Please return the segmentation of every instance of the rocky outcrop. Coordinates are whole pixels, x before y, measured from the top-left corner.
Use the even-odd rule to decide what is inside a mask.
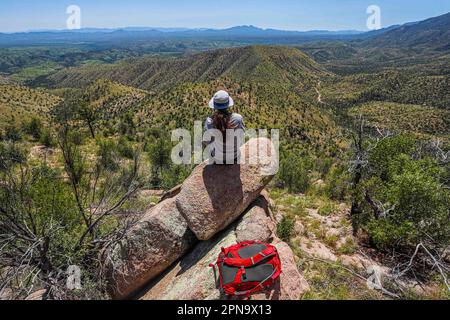
[[[276,225],[269,212],[268,196],[259,196],[273,177],[277,163],[276,153],[271,141],[264,138],[251,140],[241,148],[242,165],[210,165],[206,162],[198,166],[180,188],[178,186],[162,197],[162,201],[148,211],[136,225],[125,234],[123,239],[106,253],[105,265],[109,279],[111,295],[117,299],[128,298],[158,276],[178,260],[180,261],[143,296],[158,299],[188,299],[219,298],[220,292],[215,286],[214,279],[211,275],[212,269],[206,267],[217,258],[221,247],[249,240],[257,240],[269,243],[275,239],[274,232]],[[303,287],[299,282],[300,276],[297,271],[297,279],[289,279],[286,283],[298,283],[298,288]],[[292,258],[286,253],[286,263],[296,265]],[[204,240],[187,255],[187,251],[199,241]],[[246,213],[238,223],[234,223],[244,212]],[[277,291],[282,292],[283,282]]]
[[[168,199],[176,197],[179,194],[181,190],[181,185],[179,185],[166,192],[162,195],[160,202],[162,202]]]
[[[254,240],[272,243],[278,248],[282,264],[283,272],[277,284],[269,290],[254,297],[256,299],[298,299],[309,287],[297,268],[292,251],[287,244],[280,241],[274,234],[275,223],[268,207],[266,198],[262,195],[252,205],[241,219],[219,234],[207,241],[201,242],[188,254],[169,270],[140,293],[139,298],[145,300],[192,300],[225,299],[219,288],[216,271],[208,264],[215,263],[222,247],[228,247],[244,240]]]
[[[110,281],[110,293],[114,298],[119,299],[128,297],[134,292],[165,270],[174,262],[186,253],[197,241],[194,235],[188,228],[186,222],[179,212],[175,203],[175,199],[168,199],[157,206],[149,210],[135,226],[129,230],[123,240],[116,245],[107,255],[106,268]]]
[[[299,242],[299,246],[301,250],[313,257],[330,261],[336,262],[338,259],[331,249],[321,242],[315,239],[313,239],[301,238]]]
[[[269,139],[260,138],[251,140],[241,148],[241,156],[244,163],[240,164],[224,166],[218,165],[209,165],[207,161],[196,167],[190,177],[185,181],[177,198],[177,205],[182,215],[186,218],[189,227],[200,240],[208,240],[234,222],[258,196],[273,177],[273,167],[277,165],[275,151]]]
[[[276,227],[276,224],[271,216],[268,205],[268,195],[264,193],[252,205],[248,211],[241,219],[235,228],[236,242],[238,243],[248,241],[256,241],[269,242],[273,240]]]

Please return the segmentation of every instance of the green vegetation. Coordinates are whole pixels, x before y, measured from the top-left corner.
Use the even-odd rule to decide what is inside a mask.
[[[345,243],[342,244],[338,250],[339,253],[342,254],[347,255],[355,253],[355,251],[357,247],[357,245],[353,239],[353,238],[348,237],[345,242]]]
[[[71,141],[69,128],[62,128],[59,133],[58,142],[62,158],[62,167],[51,167],[42,161],[37,166],[28,161],[25,153],[14,144],[8,141],[0,143],[0,157],[2,165],[0,169],[0,178],[2,183],[0,189],[0,229],[10,231],[0,235],[3,247],[0,256],[0,265],[2,284],[15,289],[14,296],[19,298],[47,283],[46,298],[53,299],[105,298],[103,277],[98,273],[99,267],[97,257],[103,247],[98,244],[115,242],[116,231],[127,228],[128,222],[132,217],[122,220],[115,216],[125,202],[131,201],[131,197],[140,185],[138,161],[136,157],[132,163],[123,162],[117,163],[111,156],[110,143],[100,143],[99,156],[89,161],[79,147]],[[65,287],[66,279],[65,274],[70,265],[77,265],[85,270],[83,277],[90,286],[86,286],[80,291],[71,292]]]
[[[286,188],[291,192],[298,193],[305,193],[310,185],[310,179],[309,172],[312,168],[312,163],[311,159],[305,158],[297,155],[289,154],[280,162],[280,169],[278,177],[279,185]]]
[[[47,77],[45,81],[56,87],[85,87],[94,81],[102,78],[106,78],[119,83],[143,89],[167,88],[179,84],[194,82],[206,82],[222,78],[231,78],[239,83],[244,82],[273,83],[292,83],[298,86],[305,86],[318,75],[328,75],[325,71],[315,62],[297,49],[286,47],[251,46],[245,47],[210,51],[177,59],[162,57],[146,57],[122,61],[115,64],[66,69]]]
[[[336,209],[335,205],[332,201],[328,201],[321,206],[320,207],[318,213],[323,216],[327,216],[336,211]]]
[[[30,66],[22,68],[17,72],[13,74],[10,78],[13,81],[20,83],[25,83],[28,81],[36,79],[36,78],[46,76],[56,71],[61,67],[57,63],[53,62],[48,62],[35,66]]]
[[[24,121],[28,121],[33,117],[38,117],[44,120],[49,120],[50,111],[55,105],[59,103],[61,99],[42,90],[37,90],[26,87],[14,85],[0,85],[0,128],[12,122],[17,124]]]
[[[289,215],[287,215],[282,218],[281,222],[277,225],[277,234],[280,238],[281,239],[286,242],[289,242],[293,233],[293,232],[295,221],[293,217]]]
[[[41,138],[43,130],[43,125],[40,119],[36,117],[32,117],[28,122],[24,122],[23,125],[23,129],[26,134],[31,135],[34,139],[38,140]]]
[[[368,165],[365,169],[364,179],[360,186],[358,191],[360,199],[364,199],[361,213],[357,217],[362,226],[367,230],[375,245],[379,247],[402,246],[414,247],[421,243],[427,243],[431,241],[433,245],[444,246],[450,241],[450,222],[448,218],[448,211],[450,200],[450,194],[447,189],[443,187],[448,178],[448,171],[430,154],[418,152],[419,142],[408,136],[403,135],[381,141],[369,153]]]
[[[450,111],[437,109],[435,108],[416,105],[409,105],[386,102],[371,102],[360,106],[354,107],[349,110],[350,114],[356,118],[362,114],[367,121],[369,126],[394,131],[401,133],[416,133],[419,137],[432,138],[433,136],[440,137],[444,139],[448,139],[448,129],[450,126]]]
[[[328,78],[324,84],[323,100],[329,104],[338,107],[347,107],[373,101],[395,102],[401,104],[406,104],[423,105],[442,108],[446,108],[449,104],[450,100],[450,96],[447,89],[450,82],[449,76],[445,74],[436,74],[432,72],[429,74],[422,74],[417,69],[403,70],[389,67],[388,71],[373,73],[356,73],[342,77]]]
[[[381,300],[385,298],[377,291],[368,289],[366,283],[350,272],[344,267],[338,263],[329,263],[318,261],[312,261],[306,263],[302,266],[311,289],[300,298],[303,300]]]

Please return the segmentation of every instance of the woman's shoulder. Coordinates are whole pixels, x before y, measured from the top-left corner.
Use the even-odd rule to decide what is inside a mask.
[[[205,122],[208,123],[213,123],[213,117],[211,116],[209,116],[207,117]]]
[[[214,127],[214,123],[212,117],[208,117],[206,120],[204,125],[206,130],[211,129],[215,128]]]
[[[244,125],[243,117],[239,114],[237,113],[233,113],[230,120],[231,126],[231,127],[235,128],[239,128],[243,129],[245,128]]]
[[[231,118],[234,120],[241,121],[243,120],[243,116],[237,113],[232,113]]]

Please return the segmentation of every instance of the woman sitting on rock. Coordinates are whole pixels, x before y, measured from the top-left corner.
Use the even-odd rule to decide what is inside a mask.
[[[243,117],[239,114],[230,112],[228,109],[234,105],[234,101],[226,91],[221,90],[217,92],[209,102],[209,108],[216,110],[212,116],[208,117],[205,123],[205,130],[210,132],[211,137],[214,137],[209,146],[211,153],[212,159],[215,164],[232,164],[239,163],[240,155],[239,153],[240,147],[244,142],[244,135],[245,127],[243,121]],[[221,133],[221,139],[219,139]]]

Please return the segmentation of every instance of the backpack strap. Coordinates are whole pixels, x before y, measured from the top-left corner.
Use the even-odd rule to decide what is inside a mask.
[[[268,258],[276,255],[276,248],[272,246],[268,245],[267,248],[252,257],[244,259],[240,258],[226,258],[224,259],[224,263],[230,266],[239,267],[251,267]]]
[[[253,288],[249,290],[240,292],[238,291],[234,293],[234,295],[240,297],[244,296],[249,297],[254,293],[258,292],[263,289],[264,289],[264,283],[271,279],[277,272],[277,267],[276,267],[271,275],[266,278]]]

